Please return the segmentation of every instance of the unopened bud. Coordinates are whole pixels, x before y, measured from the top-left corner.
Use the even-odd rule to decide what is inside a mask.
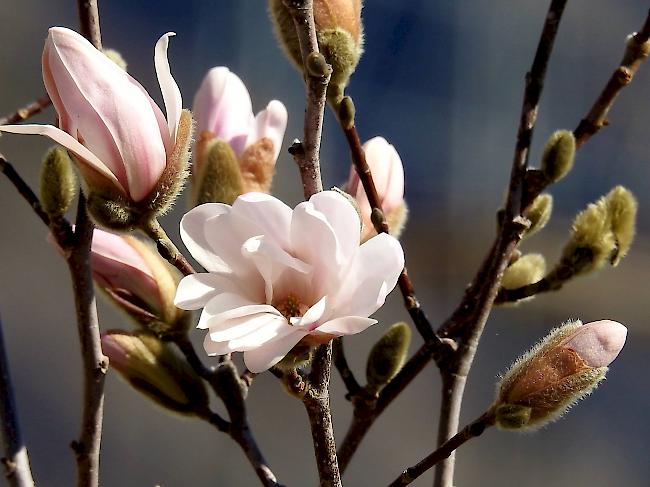
[[[62,218],[69,208],[76,195],[77,187],[77,179],[73,168],[73,164],[66,150],[60,147],[55,147],[49,150],[44,160],[41,172],[41,202],[44,210],[52,219]]]
[[[492,408],[495,413],[496,423],[500,428],[521,430],[541,427],[561,417],[571,406],[594,390],[600,381],[604,379],[610,363],[617,357],[625,342],[627,330],[622,324],[608,320],[597,321],[584,325],[579,320],[568,322],[555,329],[539,343],[516,361],[504,375],[497,387],[497,399]]]
[[[595,203],[589,204],[587,208],[578,214],[574,221],[570,238],[564,249],[560,262],[552,272],[553,280],[566,281],[565,276],[573,276],[586,273],[600,268],[608,261],[616,246],[615,238],[611,230],[610,220],[605,201],[602,199]]]
[[[522,256],[513,263],[506,269],[501,283],[502,287],[509,290],[519,288],[539,281],[544,277],[546,270],[546,263],[542,254],[527,254]]]
[[[198,173],[195,177],[196,205],[213,202],[231,204],[244,192],[242,176],[237,158],[231,146],[224,140],[212,139],[205,151],[205,159],[200,165]]]
[[[626,42],[626,47],[621,65],[630,67],[634,64],[640,64],[650,53],[650,40],[645,40],[645,42],[641,43],[639,41],[638,33],[633,33],[628,36]]]
[[[402,367],[406,359],[411,340],[411,331],[409,326],[403,322],[398,322],[389,328],[389,329],[378,341],[371,350],[368,357],[366,369],[367,387],[371,392],[375,392],[392,380]]]
[[[530,227],[524,232],[524,237],[529,237],[544,228],[550,219],[553,207],[553,199],[551,195],[547,193],[543,193],[536,197],[524,213],[524,215],[530,222]]]
[[[328,89],[328,98],[338,104],[363,51],[363,38],[361,18],[361,0],[313,0],[313,11],[317,34],[319,47],[328,64],[333,68]],[[289,11],[282,0],[269,0],[270,13],[275,25],[276,32],[289,57],[302,72],[303,66],[299,41],[293,20]]]
[[[126,61],[119,51],[112,49],[103,49],[102,52],[112,61],[119,67],[123,70],[127,72],[127,66],[128,66]]]
[[[636,219],[638,204],[636,199],[630,191],[621,186],[617,186],[605,197],[607,209],[616,246],[610,258],[611,265],[616,266],[629,250],[635,234]]]
[[[571,169],[573,165],[576,150],[575,139],[572,132],[568,130],[559,130],[552,134],[547,142],[543,152],[541,163],[541,170],[548,180],[552,182],[556,182],[563,178]]]
[[[355,121],[355,117],[356,109],[352,99],[348,95],[340,101],[338,108],[338,115],[339,121],[341,125],[344,129],[349,129],[354,125]]]
[[[164,408],[173,412],[190,415],[206,407],[209,399],[203,382],[194,372],[188,364],[167,345],[153,335],[144,332],[133,334],[117,330],[107,332],[102,337],[102,350],[109,359],[112,368],[118,371],[121,376],[136,389]]]

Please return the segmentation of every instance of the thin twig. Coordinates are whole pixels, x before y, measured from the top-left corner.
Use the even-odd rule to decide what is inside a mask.
[[[51,100],[47,94],[46,94],[25,106],[20,108],[13,113],[12,113],[0,118],[0,125],[14,124],[22,122],[39,113],[44,109],[48,107],[52,104]]]
[[[466,426],[462,430],[417,464],[404,470],[403,472],[396,480],[389,484],[389,487],[402,487],[408,485],[428,470],[443,460],[447,458],[458,448],[471,439],[479,436],[484,432],[486,428],[494,424],[494,420],[492,414],[488,412],[483,415],[479,418]]]
[[[313,14],[313,0],[284,0],[284,4],[288,9],[293,19],[300,45],[305,77],[307,85],[307,99],[306,103],[303,142],[296,141],[289,150],[298,165],[306,199],[323,189],[320,172],[320,145],[326,101],[327,88],[332,70],[319,51]]]
[[[321,345],[316,351],[312,362],[312,369],[309,376],[309,388],[304,396],[303,400],[310,422],[313,441],[321,487],[340,487],[341,483],[329,401],[329,389],[331,362],[332,346],[331,342],[325,345]]]
[[[345,356],[342,337],[339,337],[333,340],[333,362],[339,373],[348,391],[346,398],[351,399],[351,397],[359,393],[362,389],[349,366],[349,365]]]
[[[343,130],[351,152],[353,163],[364,189],[373,212],[373,223],[378,233],[389,233],[389,227],[381,209],[380,199],[375,186],[371,171],[366,159],[355,123],[353,121],[347,125],[342,125]],[[398,284],[403,296],[405,306],[415,325],[417,330],[426,342],[439,340],[438,339],[415,294],[414,287],[405,267],[399,276]]]
[[[98,0],[77,0],[77,8],[79,19],[81,34],[93,44],[95,48],[101,51],[102,47],[98,7]]]
[[[546,72],[559,25],[567,0],[552,0],[544,24],[531,69],[527,74],[520,120],[517,135],[507,200],[501,230],[492,251],[479,273],[480,281],[474,281],[473,288],[479,287],[476,291],[471,290],[469,295],[475,293],[477,300],[468,303],[473,311],[469,314],[475,318],[467,321],[459,341],[459,347],[454,360],[441,369],[443,384],[440,417],[438,427],[438,444],[442,444],[457,432],[466,379],[473,362],[479,341],[497,295],[502,277],[512,254],[521,238],[522,231],[526,228],[526,222],[522,218],[525,179],[528,166],[528,157]],[[451,453],[448,458],[437,465],[434,484],[435,487],[449,487],[453,486],[454,462],[454,454]]]
[[[5,468],[5,476],[11,487],[33,487],[34,483],[26,447],[22,439],[19,425],[16,402],[14,396],[6,348],[5,346],[1,319],[0,322],[0,429],[4,454],[2,461]]]
[[[615,70],[588,114],[579,124],[574,131],[577,147],[581,146],[604,126],[608,125],[607,116],[620,92],[630,83],[640,66],[650,53],[650,45],[648,41],[650,37],[650,9],[644,24],[639,32],[632,35],[628,42],[624,55],[619,67]]]
[[[16,171],[12,164],[0,153],[0,172],[4,173],[9,180],[15,187],[19,193],[28,203],[36,214],[43,222],[46,226],[50,226],[50,220],[48,215],[42,207],[39,199],[36,195],[22,178]]]
[[[178,249],[168,236],[158,221],[154,219],[141,229],[156,243],[159,254],[182,273],[186,276],[196,272],[184,256]]]
[[[94,226],[87,213],[84,194],[79,194],[74,243],[71,248],[66,249],[65,255],[71,276],[75,300],[78,330],[81,347],[83,370],[83,406],[81,432],[78,440],[71,443],[76,455],[77,467],[77,487],[95,487],[99,485],[99,457],[102,429],[104,394],[104,382],[108,366],[108,358],[102,354],[100,335],[92,276],[90,265],[90,252]]]

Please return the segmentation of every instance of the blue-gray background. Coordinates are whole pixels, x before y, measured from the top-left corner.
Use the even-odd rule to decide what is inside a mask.
[[[364,139],[381,134],[396,146],[404,161],[411,218],[403,239],[409,266],[421,300],[434,323],[448,315],[490,243],[494,229],[494,212],[502,200],[512,154],[524,75],[531,61],[548,2],[528,0],[459,1],[365,1],[366,51],[349,90],[357,104],[359,129]],[[543,251],[551,262],[557,257],[574,213],[619,183],[631,188],[640,199],[639,233],[635,247],[619,268],[575,281],[561,292],[515,308],[496,310],[488,324],[468,386],[462,421],[471,420],[491,402],[496,374],[549,328],[570,317],[616,319],[630,326],[628,343],[602,388],[560,422],[532,436],[492,431],[462,448],[458,461],[457,486],[648,486],[649,423],[647,278],[650,259],[648,196],[650,145],[650,66],[644,66],[611,113],[612,124],[580,151],[573,173],[551,190],[556,198],[556,215],[544,234],[525,244],[525,249]],[[0,305],[23,427],[37,481],[43,486],[72,486],[75,466],[67,444],[79,433],[80,364],[71,294],[65,265],[45,240],[46,230],[6,181],[0,177]],[[277,48],[263,1],[163,1],[113,0],[100,2],[104,45],[120,50],[129,62],[129,70],[160,101],[152,63],[153,45],[162,32],[177,31],[169,52],[172,68],[188,107],[206,69],[225,64],[247,82],[257,111],[274,97],[285,102],[291,115],[285,143],[301,134],[304,85]],[[103,486],[255,486],[256,480],[239,449],[226,437],[197,421],[172,417],[153,406],[110,373],[107,384],[105,430],[102,446],[101,475]],[[572,0],[566,10],[550,69],[533,147],[534,162],[546,137],[556,128],[575,128],[621,57],[625,36],[641,25],[649,5],[641,0]],[[345,475],[345,485],[380,487],[431,450],[435,438],[440,379],[430,366],[377,422]],[[0,4],[0,113],[6,113],[42,94],[40,51],[49,25],[78,26],[74,1],[3,0]],[[306,416],[300,404],[286,395],[272,376],[257,378],[250,393],[250,418],[261,446],[282,482],[290,486],[316,485],[315,467]],[[35,137],[2,136],[0,149],[35,188],[38,183],[39,160],[48,143]],[[327,187],[346,179],[349,161],[343,138],[328,114],[323,143],[323,173]],[[383,323],[348,341],[351,363],[361,376],[367,351],[386,325],[406,317],[397,295],[378,315]],[[284,150],[279,162],[274,193],[294,205],[302,197],[297,170]],[[333,381],[335,435],[341,440],[351,412],[339,380]],[[100,310],[103,329],[127,326],[120,315],[102,303]],[[175,239],[184,200],[164,222]],[[413,485],[430,485],[430,475]],[[52,121],[51,110],[39,118]]]

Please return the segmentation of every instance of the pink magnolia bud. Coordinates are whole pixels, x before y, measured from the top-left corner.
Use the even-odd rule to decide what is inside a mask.
[[[91,267],[95,281],[111,298],[141,324],[159,333],[170,332],[180,320],[182,312],[175,307],[173,303],[178,277],[154,250],[134,237],[122,236],[96,229],[93,235],[91,251]]]
[[[180,92],[170,72],[166,54],[169,38],[174,33],[166,33],[156,44],[154,61],[167,111],[167,118],[139,83],[79,34],[67,28],[52,27],[46,40],[42,61],[44,83],[58,113],[60,129],[49,125],[12,125],[0,126],[0,131],[43,135],[66,147],[77,156],[79,167],[91,193],[96,190],[103,194],[119,194],[134,202],[139,202],[154,194],[173,153],[182,109],[182,102]]]
[[[581,321],[570,321],[555,329],[539,343],[516,361],[504,375],[498,386],[497,399],[492,409],[495,414],[496,424],[505,429],[527,429],[540,427],[559,418],[576,402],[592,392],[605,377],[609,365],[618,355],[625,343],[627,328],[621,324],[607,319],[582,325]]]
[[[370,168],[384,214],[390,222],[391,215],[403,211],[404,201],[404,171],[401,159],[395,148],[382,137],[374,137],[365,143],[363,147],[367,162]],[[366,240],[375,233],[371,221],[371,208],[363,186],[354,167],[352,167],[346,189],[356,200],[362,216],[364,227],[362,240]]]

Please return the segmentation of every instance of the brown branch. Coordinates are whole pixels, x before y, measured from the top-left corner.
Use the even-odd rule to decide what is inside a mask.
[[[319,156],[327,89],[332,70],[319,51],[313,14],[313,0],[284,0],[285,5],[292,16],[300,44],[305,79],[307,84],[307,99],[306,103],[303,142],[296,141],[289,150],[298,165],[306,199],[323,189],[320,172],[320,161]]]
[[[356,379],[349,365],[345,356],[342,337],[339,337],[333,340],[333,362],[339,373],[348,391],[346,398],[349,399],[360,392],[362,388]]]
[[[21,436],[9,365],[4,339],[1,319],[0,322],[0,432],[2,440],[4,454],[2,461],[5,468],[5,476],[10,487],[33,487],[34,483],[26,447]]]
[[[98,0],[77,0],[77,8],[81,34],[93,44],[95,48],[101,51],[102,47],[98,7]]]
[[[198,356],[192,344],[187,336],[180,336],[175,339],[175,343],[184,355],[189,364],[197,374],[208,382],[217,396],[221,398],[228,412],[231,422],[226,421],[218,414],[207,409],[198,413],[199,417],[214,425],[217,429],[229,435],[242,449],[262,484],[269,487],[281,487],[265,459],[250,429],[248,422],[244,398],[248,389],[248,385],[238,377],[237,370],[230,360],[224,361],[215,370],[205,366]]]
[[[354,120],[348,117],[345,121],[341,119],[341,125],[350,149],[353,163],[368,198],[369,203],[372,209],[372,221],[378,233],[389,233],[389,227],[381,209],[380,199],[368,164]],[[418,331],[426,342],[437,340],[437,337],[415,294],[414,287],[405,267],[399,277],[398,284],[404,300],[404,304]],[[352,105],[352,100],[348,97],[347,104]],[[347,107],[352,114],[355,110]]]
[[[99,485],[99,457],[102,427],[104,395],[104,382],[109,360],[102,353],[95,297],[90,262],[90,252],[94,226],[87,213],[84,195],[80,193],[77,213],[73,245],[63,250],[70,272],[74,293],[78,332],[81,346],[83,369],[83,406],[81,432],[78,440],[71,445],[76,454],[77,468],[77,486],[88,486],[95,487]],[[60,246],[64,242],[55,235]]]
[[[304,396],[303,400],[310,422],[315,455],[318,469],[321,487],[340,487],[341,483],[329,401],[329,392],[332,346],[331,342],[317,348],[312,361],[312,369],[309,376],[308,390]]]
[[[12,113],[0,118],[0,125],[14,124],[22,122],[39,113],[44,109],[50,106],[52,102],[47,94],[40,97],[26,106],[20,108],[13,113]]]
[[[650,53],[650,10],[644,24],[639,32],[634,34],[629,38],[624,55],[619,67],[614,71],[600,95],[585,118],[579,124],[574,131],[577,147],[581,146],[604,126],[608,125],[607,116],[620,92],[630,83],[640,66]]]
[[[417,464],[404,470],[403,472],[396,480],[389,484],[389,487],[402,487],[408,485],[428,470],[443,460],[447,458],[458,448],[471,439],[479,436],[484,432],[486,428],[494,424],[494,419],[492,414],[488,412],[483,415],[479,418],[466,426],[462,430],[447,441]]]
[[[141,228],[156,244],[157,250],[162,257],[179,270],[185,276],[192,274],[196,272],[192,266],[171,240],[157,220],[153,219],[146,225]]]
[[[552,0],[544,24],[531,69],[527,74],[521,113],[503,222],[494,246],[458,310],[460,315],[470,317],[460,331],[459,348],[454,358],[441,369],[443,382],[440,418],[438,428],[438,445],[452,437],[457,431],[466,379],[473,362],[479,341],[499,290],[501,279],[512,254],[520,240],[527,223],[522,217],[525,179],[528,166],[528,156],[548,63],[560,22],[567,0]],[[434,487],[449,487],[453,486],[454,456],[453,451],[447,459],[438,464],[435,475]],[[463,305],[468,306],[469,314],[464,310]],[[452,316],[452,322],[458,322]]]
[[[50,219],[48,215],[42,207],[39,199],[36,195],[22,178],[16,171],[12,164],[0,153],[0,170],[9,180],[12,183],[19,193],[27,202],[39,218],[48,226],[50,225]]]

